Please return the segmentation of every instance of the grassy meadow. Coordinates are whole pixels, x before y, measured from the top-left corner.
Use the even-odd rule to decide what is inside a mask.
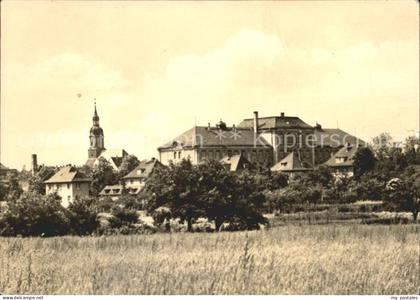
[[[323,225],[283,226],[260,232],[184,233],[96,237],[16,238],[0,238],[0,292],[6,294],[243,294],[416,294],[419,290],[420,225]]]

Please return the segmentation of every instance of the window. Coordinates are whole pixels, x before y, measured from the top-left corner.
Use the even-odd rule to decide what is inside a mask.
[[[178,159],[182,158],[181,157],[181,152],[179,150],[178,155]]]
[[[67,183],[67,189],[70,189],[70,183]]]
[[[69,195],[67,198],[68,202],[69,201],[71,200],[71,196]]]
[[[172,158],[176,159],[176,152],[173,153],[174,157]]]

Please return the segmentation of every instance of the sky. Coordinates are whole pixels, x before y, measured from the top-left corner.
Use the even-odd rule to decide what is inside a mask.
[[[157,147],[196,125],[214,124],[221,119],[230,126],[252,116],[252,111],[259,111],[260,116],[290,115],[299,117],[308,124],[332,128],[338,127],[367,141],[383,132],[388,132],[398,141],[419,131],[419,18],[417,1],[273,1],[213,2],[61,1],[1,1],[1,111],[0,162],[8,167],[29,169],[31,153],[37,153],[39,163],[49,165],[82,164],[86,161],[95,97],[107,148],[122,148],[142,159],[158,156]]]

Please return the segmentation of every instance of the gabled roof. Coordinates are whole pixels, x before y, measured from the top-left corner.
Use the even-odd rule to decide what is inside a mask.
[[[348,146],[344,146],[339,150],[326,162],[323,164],[332,167],[349,167],[353,166],[354,162],[354,156],[356,153],[358,149],[358,147],[353,145],[346,145]]]
[[[271,171],[294,172],[297,171],[308,171],[312,169],[305,167],[304,166],[297,153],[296,152],[292,152],[271,168]]]
[[[171,141],[158,148],[158,150],[180,147],[202,147],[225,146],[247,146],[254,147],[254,131],[250,128],[235,128],[235,127],[223,129],[217,127],[195,126],[188,130]],[[262,136],[258,136],[255,146],[258,147],[272,147]]]
[[[292,116],[273,116],[269,117],[258,117],[258,129],[264,130],[265,129],[273,129],[292,128],[310,129],[314,128],[303,121],[298,117]],[[253,128],[254,124],[254,120],[253,117],[248,119],[244,119],[237,127],[249,128]]]
[[[337,129],[331,128],[319,128],[321,127],[315,129],[315,141],[317,146],[341,147],[347,144],[358,145],[365,146],[366,142],[340,129],[336,128]]]
[[[10,170],[2,164],[0,162],[0,170]]]
[[[81,182],[89,182],[92,180],[91,179],[87,177],[82,173],[72,166],[66,166],[61,168],[54,174],[54,175],[44,182],[45,183],[62,183]]]
[[[237,154],[237,155],[223,157],[220,161],[223,165],[228,166],[229,170],[232,171],[236,171],[246,169],[251,167],[251,163],[247,160],[245,156],[241,154]]]
[[[99,163],[99,159],[102,158],[109,162],[114,169],[117,170],[120,166],[122,162],[124,157],[128,155],[128,154],[124,149],[120,148],[121,149],[106,149],[102,151],[100,155],[96,158],[90,158],[86,161],[85,165],[91,168],[92,168]]]
[[[145,160],[141,161],[137,167],[122,178],[126,179],[146,179],[150,176],[153,171],[155,167],[164,167],[157,159],[153,158],[150,160]]]

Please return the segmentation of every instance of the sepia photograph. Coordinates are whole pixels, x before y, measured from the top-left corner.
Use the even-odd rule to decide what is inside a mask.
[[[420,137],[419,58],[419,2],[407,0],[384,1],[149,1],[3,0],[1,4],[0,127],[0,300],[87,299],[114,299],[177,296],[263,296],[281,299],[365,298],[395,300],[418,300],[420,295]]]

